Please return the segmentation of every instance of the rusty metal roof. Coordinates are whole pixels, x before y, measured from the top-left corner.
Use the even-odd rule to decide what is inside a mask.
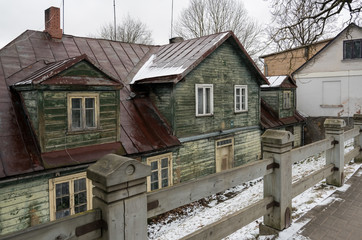
[[[105,154],[120,148],[120,143],[104,144],[90,147],[78,148],[71,150],[73,159],[68,159],[66,151],[59,151],[41,154],[29,122],[22,106],[21,99],[15,91],[9,87],[21,81],[41,82],[43,76],[48,76],[55,69],[59,71],[77,61],[83,58],[92,62],[108,75],[120,80],[125,84],[127,77],[153,47],[144,45],[123,43],[108,40],[76,37],[68,35],[63,35],[62,39],[58,40],[51,39],[47,33],[43,32],[27,30],[17,38],[0,50],[0,178],[38,171],[49,168],[85,163],[96,160],[100,154]],[[148,151],[159,150],[172,146],[176,146],[181,143],[172,135],[169,127],[148,99],[133,99],[127,100],[129,93],[127,87],[121,90],[121,119],[122,131],[121,138],[124,150],[129,154],[135,154]],[[50,164],[50,159],[57,164]]]
[[[256,73],[259,84],[268,84],[268,81],[255,64],[239,41],[233,33],[230,31],[228,32],[218,33],[198,38],[165,45],[153,50],[152,54],[148,54],[148,58],[133,77],[129,80],[131,84],[154,83],[171,82],[176,83],[182,79],[194,68],[222,44],[231,38],[233,44],[240,49],[243,58],[245,58],[250,69]]]
[[[294,115],[289,117],[283,118],[279,118],[277,114],[272,108],[271,106],[267,104],[265,100],[261,97],[261,124],[262,128],[267,129],[280,127],[293,124],[302,123],[306,121],[306,119],[296,111],[295,111]]]

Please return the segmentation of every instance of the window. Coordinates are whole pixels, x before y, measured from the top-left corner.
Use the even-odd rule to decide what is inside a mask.
[[[341,82],[339,81],[323,81],[322,84],[322,107],[340,107],[341,103]]]
[[[196,84],[195,88],[196,94],[196,116],[209,116],[213,114],[213,85],[211,84]]]
[[[165,154],[153,157],[147,159],[147,164],[151,166],[151,176],[148,177],[147,182],[147,191],[151,191],[164,188],[165,187],[172,186],[172,153],[167,153],[169,154]]]
[[[72,131],[83,130],[93,129],[97,128],[98,122],[97,124],[98,116],[98,94],[68,94],[68,129]]]
[[[357,39],[359,40],[352,40],[344,41],[343,44],[343,59],[349,59],[362,58],[362,39]]]
[[[292,96],[291,91],[283,91],[283,109],[290,109],[292,105]]]
[[[236,85],[234,89],[235,110],[235,112],[242,112],[247,111],[247,86],[245,85]]]
[[[92,198],[91,187],[92,185],[90,180],[86,178],[86,174],[84,171],[83,173],[75,174],[67,176],[55,178],[49,180],[49,190],[50,212],[50,220],[55,220],[63,217],[82,212],[89,210],[92,206]]]

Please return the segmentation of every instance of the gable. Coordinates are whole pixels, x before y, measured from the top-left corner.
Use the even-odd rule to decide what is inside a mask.
[[[354,24],[351,24],[345,29],[340,33],[330,42],[308,61],[292,74],[300,76],[307,74],[317,74],[318,77],[318,73],[337,72],[362,70],[362,58],[358,59],[344,59],[343,54],[343,42],[347,40],[358,39],[362,39],[362,29]]]

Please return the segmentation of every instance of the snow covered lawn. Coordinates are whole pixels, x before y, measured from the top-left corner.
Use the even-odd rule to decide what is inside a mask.
[[[179,239],[201,228],[218,220],[224,216],[231,214],[263,198],[263,179],[261,178],[251,182],[246,183],[230,189],[221,194],[217,194],[198,202],[165,215],[156,222],[150,222],[148,227],[149,239],[166,240],[175,239]],[[321,182],[294,198],[292,204],[293,208],[292,211],[293,223],[308,211],[320,203],[334,192],[337,188],[333,186],[326,185],[324,180]],[[322,155],[310,157],[293,165],[293,182],[298,180],[321,168],[325,165],[325,157]],[[259,223],[262,222],[262,218],[260,218],[225,238],[226,240],[258,239],[259,227]],[[345,165],[345,174],[347,180],[362,164],[354,164],[352,160],[352,164]],[[304,225],[299,223],[298,225],[293,224],[288,231],[281,235],[280,239],[288,239],[289,233],[295,233],[295,229],[299,229]],[[353,141],[349,141],[346,145],[346,152],[353,150]],[[347,184],[341,188],[349,187]],[[264,237],[259,239],[268,239]]]

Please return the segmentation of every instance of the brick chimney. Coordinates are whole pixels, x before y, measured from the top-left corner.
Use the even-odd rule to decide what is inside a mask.
[[[62,30],[60,27],[60,9],[56,7],[51,7],[45,10],[45,29],[44,31],[48,33],[52,38],[61,39],[62,37]]]

